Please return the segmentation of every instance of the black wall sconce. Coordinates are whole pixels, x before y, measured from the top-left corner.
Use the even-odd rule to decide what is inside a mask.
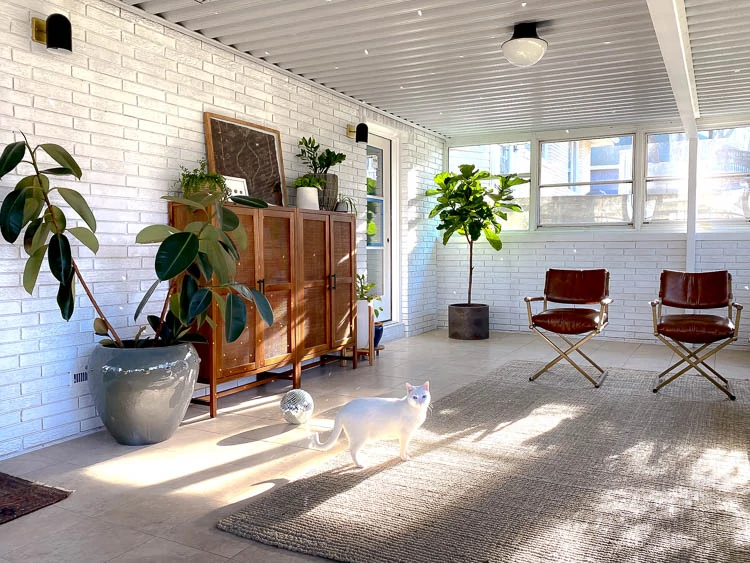
[[[70,21],[64,15],[55,13],[47,17],[46,21],[35,17],[32,18],[32,40],[45,45],[48,49],[68,52],[72,52],[72,30]]]
[[[363,123],[359,123],[358,125],[347,125],[347,131],[346,135],[350,138],[354,138],[357,143],[361,142],[368,143],[368,128],[367,124]]]

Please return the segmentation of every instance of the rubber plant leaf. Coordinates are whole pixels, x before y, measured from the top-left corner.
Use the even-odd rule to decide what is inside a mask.
[[[99,243],[95,234],[90,230],[84,227],[72,227],[67,230],[71,234],[88,248],[95,254],[99,251]]]
[[[274,320],[274,316],[272,308],[266,296],[257,290],[249,288],[250,292],[252,293],[257,310],[262,319],[267,326],[271,326]]]
[[[154,292],[161,282],[162,281],[157,279],[150,287],[144,295],[136,310],[134,314],[134,322],[138,318],[142,311],[145,306],[150,299]]]
[[[61,196],[70,206],[86,223],[94,233],[96,230],[96,220],[88,204],[82,195],[75,190],[58,187],[57,189]]]
[[[254,198],[248,196],[240,195],[230,196],[230,200],[238,204],[250,207],[257,208],[268,208],[268,203],[260,199]]]
[[[24,238],[23,242],[25,251],[30,257],[34,252],[33,245],[33,241],[36,234],[43,223],[42,218],[37,218],[30,223],[26,230],[24,234]]]
[[[179,232],[179,230],[169,225],[151,225],[142,229],[136,236],[136,243],[151,243],[162,242],[170,235]]]
[[[211,291],[202,287],[193,294],[188,307],[188,318],[190,322],[209,308],[213,298],[213,295]]]
[[[10,243],[14,243],[17,239],[23,227],[24,213],[25,204],[28,193],[28,187],[21,190],[14,190],[7,195],[0,206],[0,232],[5,240]]]
[[[239,338],[245,328],[247,313],[245,301],[238,295],[234,293],[229,293],[226,298],[226,310],[224,318],[225,324],[225,338],[228,343],[233,342]]]
[[[72,276],[64,283],[60,282],[57,295],[57,302],[62,316],[66,321],[70,320],[74,311],[75,297],[75,284]]]
[[[199,239],[195,234],[191,233],[178,232],[167,237],[161,244],[155,257],[155,270],[158,278],[163,281],[168,280],[178,275],[187,269],[190,264],[194,261],[198,254],[199,246]]]
[[[62,284],[68,284],[73,272],[70,244],[66,236],[62,234],[55,234],[51,236],[49,244],[49,254],[48,258],[50,269],[54,277]]]
[[[61,146],[54,144],[42,144],[38,146],[43,150],[59,164],[63,167],[69,169],[76,178],[80,179],[82,175],[81,169],[72,156]]]
[[[42,246],[28,258],[24,268],[23,277],[23,286],[27,293],[31,295],[33,292],[37,279],[40,268],[47,250],[47,246]]]
[[[26,149],[25,144],[22,140],[18,142],[12,143],[6,146],[0,158],[0,178],[16,167],[22,161]]]

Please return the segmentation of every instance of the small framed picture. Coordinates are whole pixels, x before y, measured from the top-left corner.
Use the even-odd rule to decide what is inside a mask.
[[[246,182],[245,178],[228,176],[224,176],[226,184],[230,192],[230,195],[233,196],[242,195],[247,196],[248,194],[247,182]]]

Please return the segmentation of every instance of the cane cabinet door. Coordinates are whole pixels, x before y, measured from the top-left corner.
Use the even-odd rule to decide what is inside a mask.
[[[336,348],[348,345],[352,342],[354,331],[354,315],[356,262],[354,254],[355,229],[354,216],[347,214],[339,214],[333,213],[330,218],[330,248],[332,285],[331,290],[331,347]]]
[[[330,246],[329,217],[326,213],[300,212],[298,218],[299,231],[298,256],[300,286],[298,290],[299,302],[297,307],[299,324],[298,343],[301,348],[300,357],[312,356],[327,352],[330,346],[330,329],[329,316],[332,281],[330,267]]]
[[[237,374],[261,368],[261,357],[258,352],[258,317],[254,303],[246,302],[247,310],[247,318],[246,327],[238,339],[231,343],[227,343],[225,339],[223,319],[218,313],[218,306],[214,303],[214,318],[217,322],[213,337],[213,344],[219,370],[219,381],[230,379]],[[258,239],[257,228],[259,213],[256,209],[241,206],[227,205],[238,217],[247,237],[247,247],[240,251],[240,258],[236,267],[235,281],[252,288],[258,287],[260,263],[256,260]]]
[[[262,209],[259,215],[262,223],[262,229],[257,256],[261,257],[261,268],[258,287],[270,302],[274,315],[274,323],[268,327],[258,317],[258,350],[264,366],[289,363],[292,359],[295,337],[294,332],[293,313],[295,309],[294,278],[296,265],[294,260],[295,220],[294,210]]]

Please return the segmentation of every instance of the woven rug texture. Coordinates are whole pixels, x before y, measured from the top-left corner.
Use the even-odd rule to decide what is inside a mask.
[[[596,389],[570,366],[556,366],[532,383],[527,379],[543,364],[515,361],[437,401],[412,446],[413,459],[402,463],[398,457],[398,443],[385,441],[365,446],[369,467],[357,470],[344,450],[299,479],[254,498],[237,513],[221,520],[217,528],[266,544],[343,562],[536,562],[543,561],[692,562],[750,561],[750,381],[732,381],[737,400],[732,402],[703,377],[685,375],[654,395],[654,373],[610,368],[600,389]]]
[[[72,492],[47,486],[9,475],[4,473],[0,473],[0,524],[4,523],[65,499],[69,496]]]

